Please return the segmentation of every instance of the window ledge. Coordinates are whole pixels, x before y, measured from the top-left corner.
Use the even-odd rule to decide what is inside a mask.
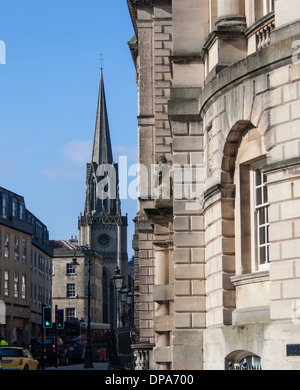
[[[263,270],[265,271],[260,271],[252,273],[244,274],[239,275],[231,277],[231,282],[232,282],[234,286],[238,286],[248,284],[261,282],[268,281],[269,279],[269,270]]]

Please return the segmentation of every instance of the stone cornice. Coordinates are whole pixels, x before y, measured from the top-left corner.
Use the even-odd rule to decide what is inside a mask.
[[[172,4],[172,0],[127,0],[128,5],[132,7],[145,6],[152,7],[158,5],[170,5]]]
[[[131,17],[136,34],[137,32],[137,23],[136,25],[137,19],[137,8],[140,7],[153,7],[157,5],[172,5],[172,0],[127,0],[128,7]]]
[[[255,283],[264,282],[269,280],[269,270],[264,270],[266,271],[252,272],[254,273],[243,274],[230,277],[232,284],[233,282],[234,286],[238,286],[247,284],[251,284]]]

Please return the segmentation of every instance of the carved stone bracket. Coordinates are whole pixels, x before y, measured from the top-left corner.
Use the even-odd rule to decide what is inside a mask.
[[[172,248],[174,244],[172,240],[168,240],[170,241],[153,241],[153,245],[156,247],[163,249],[170,249],[171,246]]]

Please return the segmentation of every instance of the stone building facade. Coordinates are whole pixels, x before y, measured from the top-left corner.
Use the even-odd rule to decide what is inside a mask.
[[[300,6],[298,0],[127,0],[135,32],[129,44],[137,72],[138,94],[138,160],[140,164],[138,212],[135,221],[136,230],[133,241],[135,253],[135,323],[137,336],[133,347],[137,354],[137,369],[230,369],[245,364],[266,369],[300,369],[300,241],[299,237],[300,139],[298,129],[300,117],[300,29]],[[144,167],[150,172],[155,172],[145,180]]]
[[[60,240],[53,240],[49,242],[53,249],[53,284],[52,309],[53,322],[55,319],[55,305],[59,309],[64,309],[64,320],[70,320],[77,319],[87,322],[88,314],[88,259],[91,263],[90,288],[90,307],[91,321],[98,323],[103,322],[103,262],[100,254],[94,251],[88,254],[76,249],[78,246],[78,242],[76,238],[71,237],[70,241]],[[77,266],[72,265],[74,256],[76,256]]]
[[[4,337],[9,344],[15,343],[19,346],[23,343],[29,344],[30,338],[40,335],[42,323],[42,304],[47,306],[51,305],[52,295],[52,248],[48,245],[49,233],[46,226],[26,208],[24,197],[0,187],[0,304],[0,336]]]

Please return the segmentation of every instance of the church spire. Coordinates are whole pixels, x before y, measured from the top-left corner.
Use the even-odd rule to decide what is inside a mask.
[[[96,163],[99,167],[100,164],[112,164],[113,158],[111,144],[107,111],[105,95],[103,77],[103,71],[101,66],[101,71],[100,80],[98,100],[97,109],[94,139],[92,157],[92,163]]]

